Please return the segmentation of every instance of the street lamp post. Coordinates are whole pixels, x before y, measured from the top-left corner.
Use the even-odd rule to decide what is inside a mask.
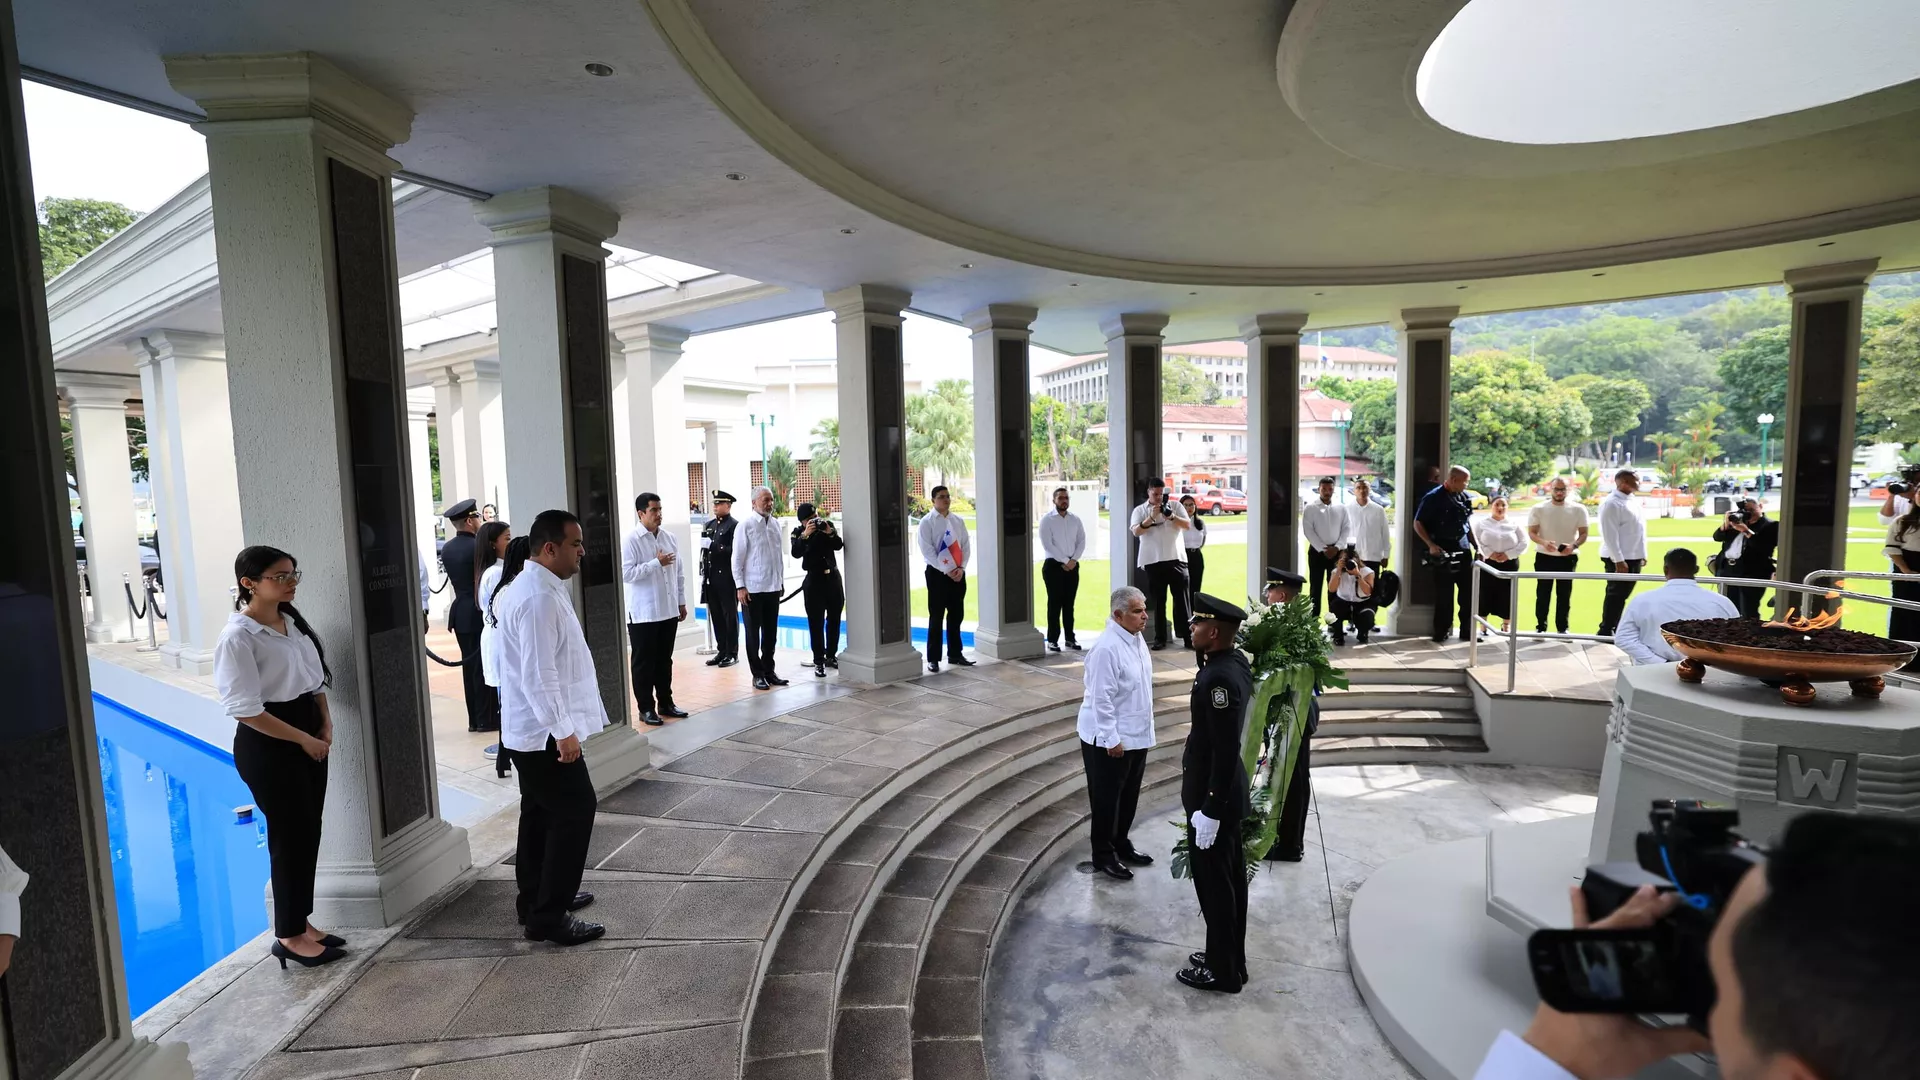
[[[1760,488],[1763,494],[1769,490],[1770,484],[1770,474],[1769,431],[1776,418],[1772,413],[1762,413],[1756,419],[1761,428],[1762,444],[1762,467],[1760,481]]]
[[[749,423],[759,430],[762,470],[762,484],[771,488],[765,434],[767,428],[775,423],[775,415],[769,414],[763,422],[754,414],[749,414]]]
[[[1340,434],[1340,485],[1339,489],[1343,494],[1346,490],[1346,459],[1347,434],[1354,416],[1349,408],[1334,411],[1333,418],[1333,424]]]

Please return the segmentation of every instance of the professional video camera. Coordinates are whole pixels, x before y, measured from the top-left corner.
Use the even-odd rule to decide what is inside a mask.
[[[1890,495],[1901,496],[1909,496],[1916,487],[1920,487],[1920,465],[1906,465],[1901,468],[1901,481],[1888,484],[1887,489]]]
[[[1542,1000],[1559,1011],[1579,1013],[1686,1014],[1690,1026],[1703,1032],[1716,995],[1707,957],[1708,942],[1730,896],[1747,870],[1765,860],[1765,852],[1733,831],[1739,820],[1738,810],[1710,806],[1697,800],[1655,800],[1650,815],[1652,829],[1636,836],[1637,863],[1618,862],[1589,867],[1581,887],[1592,919],[1597,921],[1614,912],[1645,884],[1680,895],[1681,902],[1671,915],[1650,928],[1617,930],[1541,930],[1529,937],[1529,959]]]

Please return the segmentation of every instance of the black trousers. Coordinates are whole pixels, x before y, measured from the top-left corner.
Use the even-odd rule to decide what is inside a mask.
[[[1329,557],[1317,549],[1307,548],[1306,555],[1309,587],[1316,617],[1321,614],[1323,593],[1333,567],[1337,564],[1337,559]]]
[[[1455,611],[1457,607],[1461,634],[1470,634],[1475,626],[1472,610],[1471,590],[1468,575],[1471,571],[1471,555],[1463,552],[1450,558],[1444,557],[1431,560],[1429,566],[1435,588],[1432,634],[1435,639],[1444,637],[1453,623]]]
[[[244,724],[238,724],[232,748],[236,769],[252,794],[256,807],[266,819],[274,905],[274,936],[290,939],[305,933],[313,907],[314,885],[328,775],[327,761],[314,761],[293,742],[267,736]],[[323,722],[316,699],[310,693],[290,702],[266,702],[264,711],[310,735],[318,736]]]
[[[1758,618],[1767,589],[1759,587],[1730,587],[1728,591],[1729,598],[1736,606],[1743,617]],[[1775,568],[1771,565],[1745,567],[1735,564],[1727,568],[1727,576],[1766,579],[1771,577]]]
[[[1553,624],[1555,630],[1560,633],[1569,633],[1569,616],[1573,581],[1537,581],[1535,612],[1537,629],[1544,632],[1548,626],[1550,610],[1557,604]],[[1574,572],[1577,568],[1579,560],[1577,554],[1560,555],[1536,554],[1533,569],[1537,571],[1556,572]]]
[[[1245,940],[1248,906],[1248,881],[1245,869],[1240,819],[1236,817],[1221,822],[1216,842],[1206,850],[1193,850],[1191,868],[1196,893],[1206,925],[1206,946],[1207,966],[1217,979],[1230,986],[1239,985],[1241,971],[1246,967]]]
[[[737,597],[737,588],[729,575],[718,575],[709,583],[707,594],[708,617],[715,636],[717,656],[724,658],[737,658],[739,654],[740,622],[740,608]]]
[[[1080,578],[1078,563],[1071,571],[1066,570],[1063,563],[1048,558],[1043,562],[1042,577],[1047,599],[1047,641],[1058,644],[1063,625],[1067,642],[1075,642],[1074,609]]]
[[[635,697],[641,713],[654,712],[674,707],[672,683],[672,655],[678,627],[677,618],[655,621],[629,623],[630,669]]]
[[[1118,757],[1111,756],[1106,749],[1082,741],[1082,760],[1087,782],[1092,815],[1090,824],[1092,857],[1096,864],[1112,861],[1119,852],[1133,853],[1134,848],[1128,835],[1135,816],[1147,757],[1147,749],[1129,749]]]
[[[831,573],[809,573],[805,579],[804,597],[814,661],[817,666],[838,655],[841,618],[844,605],[844,589],[841,575],[836,571]]]
[[[498,689],[486,685],[481,652],[481,632],[477,630],[469,632],[455,630],[455,637],[460,648],[464,699],[469,723],[469,731],[496,731],[500,727]]]
[[[1205,557],[1201,548],[1188,548],[1186,552],[1189,600],[1191,612],[1191,597],[1197,597],[1203,590],[1203,583],[1205,571]]]
[[[1377,607],[1371,600],[1349,601],[1341,598],[1337,595],[1330,595],[1327,599],[1330,613],[1333,617],[1332,632],[1337,639],[1344,636],[1346,624],[1350,623],[1356,632],[1371,632],[1375,621]]]
[[[518,776],[521,799],[515,870],[518,889],[516,907],[528,928],[550,929],[567,924],[569,905],[579,890],[592,832],[597,801],[583,756],[570,763],[560,762],[555,741],[550,735],[543,750],[532,752],[502,750],[503,757],[509,753]]]
[[[1176,627],[1171,635],[1186,643],[1190,632],[1189,604],[1190,590],[1188,586],[1185,564],[1177,559],[1148,564],[1145,568],[1148,582],[1147,597],[1149,610],[1153,618],[1153,645],[1164,646],[1169,642],[1169,625],[1167,621],[1167,598],[1172,595]]]
[[[1310,773],[1311,741],[1310,736],[1300,746],[1277,828],[1275,841],[1269,852],[1269,859],[1297,859],[1303,855],[1305,832],[1311,796]]]
[[[1896,640],[1911,641],[1920,641],[1920,611],[1895,607],[1890,609],[1888,631],[1887,636]],[[1892,584],[1892,596],[1897,599],[1920,602],[1920,582],[1908,580],[1894,580]],[[1909,566],[1914,565],[1909,556]]]
[[[965,577],[956,582],[932,566],[925,568],[925,579],[927,584],[928,626],[926,656],[930,662],[960,657],[962,653],[961,627],[967,586]]]
[[[1616,629],[1625,607],[1637,583],[1633,582],[1609,581],[1605,587],[1600,627],[1597,632],[1603,636],[1611,636]],[[1627,560],[1628,572],[1637,574],[1644,565],[1644,560]],[[1603,561],[1603,572],[1616,572],[1617,565]]]
[[[746,608],[746,625],[745,648],[750,671],[757,677],[771,677],[774,673],[774,651],[776,646],[781,592],[749,593]]]

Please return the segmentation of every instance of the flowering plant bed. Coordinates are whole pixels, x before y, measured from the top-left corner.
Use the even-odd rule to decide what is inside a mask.
[[[1763,623],[1749,618],[1670,621],[1661,627],[1663,636],[1684,658],[1676,670],[1682,681],[1700,682],[1708,667],[1754,677],[1778,688],[1784,701],[1802,707],[1815,701],[1814,682],[1846,681],[1856,697],[1876,698],[1884,691],[1884,675],[1909,663],[1917,653],[1914,646],[1874,635],[1837,628],[1838,613],[1803,620],[1790,614],[1784,621]]]

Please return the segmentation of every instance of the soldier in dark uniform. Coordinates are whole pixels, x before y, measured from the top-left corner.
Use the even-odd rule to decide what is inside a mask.
[[[701,555],[700,569],[702,582],[701,601],[707,608],[709,622],[715,635],[717,654],[706,662],[707,666],[728,667],[737,663],[740,630],[738,601],[732,573],[732,554],[734,535],[738,522],[730,516],[735,498],[721,489],[713,493],[714,516],[704,526],[700,539]]]
[[[1472,497],[1465,491],[1471,474],[1461,466],[1451,467],[1444,482],[1422,497],[1415,512],[1414,531],[1427,548],[1425,558],[1435,584],[1432,640],[1437,643],[1446,641],[1453,619],[1453,592],[1458,592],[1457,602],[1461,640],[1468,640],[1475,632],[1474,614],[1471,610],[1472,539],[1469,524],[1472,514]]]
[[[1192,646],[1201,662],[1190,700],[1191,724],[1183,758],[1182,802],[1189,819],[1192,878],[1207,927],[1206,949],[1188,957],[1192,966],[1178,971],[1177,980],[1193,988],[1237,994],[1247,979],[1245,944],[1249,886],[1244,864],[1242,822],[1249,810],[1249,781],[1241,756],[1243,724],[1253,689],[1250,662],[1234,645],[1235,636],[1247,613],[1236,606],[1204,593],[1195,597],[1190,626]]]
[[[475,533],[482,522],[475,500],[467,499],[450,506],[443,514],[459,531],[441,547],[440,558],[454,595],[448,611],[449,627],[460,647],[464,696],[470,731],[499,730],[499,710],[493,703],[498,691],[485,683],[480,642],[484,622],[477,603],[475,564],[477,553]]]
[[[801,561],[805,576],[803,587],[816,677],[825,678],[827,667],[838,668],[837,657],[844,597],[842,578],[838,571],[835,553],[844,548],[844,542],[833,523],[823,514],[816,515],[814,504],[803,502],[797,508],[797,524],[791,535],[791,554]]]
[[[1304,857],[1304,835],[1311,793],[1310,780],[1310,763],[1311,737],[1318,729],[1319,712],[1317,696],[1310,702],[1306,730],[1309,738],[1300,746],[1289,781],[1275,840],[1266,857],[1268,861],[1300,862]],[[1264,583],[1263,601],[1270,604],[1284,604],[1295,598],[1307,581],[1302,575],[1268,566]],[[1270,708],[1280,708],[1276,701]]]

